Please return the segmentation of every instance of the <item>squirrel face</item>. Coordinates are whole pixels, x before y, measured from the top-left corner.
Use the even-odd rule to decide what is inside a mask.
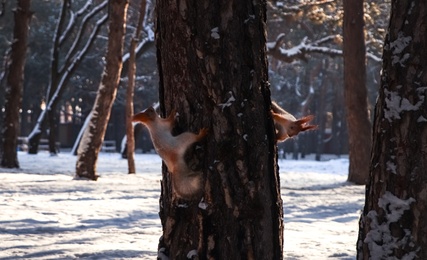
[[[289,138],[297,135],[301,132],[309,130],[315,129],[318,127],[315,125],[309,125],[308,122],[312,120],[315,116],[311,115],[298,119],[298,120],[290,114],[281,114],[273,112],[272,111],[272,115],[275,123],[277,141],[282,142]]]
[[[154,121],[158,116],[153,107],[150,107],[148,108],[142,112],[135,115],[134,116],[132,120],[132,122],[140,122],[145,123]]]
[[[309,116],[304,117],[289,124],[288,133],[289,137],[292,137],[298,134],[298,133],[313,129],[317,128],[317,126],[313,125],[308,125],[307,123],[312,120],[313,120],[314,116],[313,115],[309,115]]]

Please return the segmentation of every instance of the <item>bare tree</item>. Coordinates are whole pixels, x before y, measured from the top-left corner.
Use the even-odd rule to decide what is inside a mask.
[[[427,1],[413,0],[405,1],[393,0],[390,23],[383,50],[383,64],[380,90],[375,110],[373,145],[371,157],[369,181],[367,187],[365,205],[360,221],[359,237],[357,245],[357,259],[427,259],[427,241],[426,237],[427,223],[427,174],[426,170],[427,162],[427,101],[426,97],[427,83],[427,33],[425,29],[425,20],[427,13]]]
[[[163,115],[169,115],[174,109],[179,115],[174,132],[190,131],[196,133],[202,128],[209,127],[209,133],[204,142],[188,151],[187,162],[194,170],[201,170],[205,179],[203,200],[181,200],[175,197],[171,185],[171,178],[165,167],[163,173],[160,215],[164,231],[159,244],[159,257],[167,256],[172,259],[283,259],[283,240],[282,205],[276,157],[275,131],[270,112],[270,96],[265,43],[266,2],[262,1],[229,0],[220,3],[207,0],[182,1],[177,5],[165,0],[160,0],[156,3],[157,11],[156,40],[160,83],[160,102]]]
[[[348,181],[358,184],[366,184],[368,178],[371,143],[371,124],[368,112],[368,106],[366,80],[366,64],[364,30],[364,21],[363,0],[348,0],[344,2],[344,21],[343,28],[344,42],[343,46],[344,58],[344,91],[347,122],[347,127],[349,135],[349,158],[350,162],[349,169]]]
[[[24,69],[26,58],[29,26],[32,14],[30,10],[31,0],[18,0],[16,9],[14,12],[14,29],[12,47],[10,59],[10,64],[7,70],[7,74],[5,100],[5,108],[2,132],[1,167],[15,168],[19,168],[19,162],[17,156],[17,141],[20,123],[20,114],[19,112],[22,105],[22,98],[24,74]]]
[[[69,80],[93,44],[102,26],[107,20],[107,15],[102,15],[102,11],[104,11],[107,5],[107,1],[103,1],[98,5],[91,9],[89,8],[93,1],[89,1],[75,12],[72,8],[73,0],[64,0],[62,6],[57,27],[53,41],[50,69],[50,77],[49,84],[46,96],[46,109],[42,111],[32,131],[28,136],[29,144],[29,154],[36,154],[38,151],[38,145],[42,134],[45,130],[47,122],[49,126],[49,150],[51,154],[57,154],[57,149],[55,144],[56,138],[56,131],[58,120],[57,115],[58,113],[57,106]],[[81,23],[76,22],[81,17]],[[97,19],[97,15],[102,16]],[[90,29],[87,28],[92,25]],[[64,58],[61,58],[63,54]]]
[[[90,122],[84,132],[78,150],[78,155],[76,167],[76,176],[95,180],[99,177],[96,174],[96,164],[99,152],[103,141],[111,110],[116,94],[122,68],[122,63],[123,47],[126,19],[126,13],[128,5],[128,0],[117,0],[109,2],[109,22],[108,45],[106,57],[106,63],[97,95],[91,114]]]

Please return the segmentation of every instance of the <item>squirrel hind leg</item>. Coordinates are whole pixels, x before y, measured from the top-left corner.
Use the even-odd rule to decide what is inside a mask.
[[[208,134],[209,130],[208,128],[204,128],[200,129],[198,134],[197,134],[195,139],[196,141],[194,142],[198,142],[200,141]]]

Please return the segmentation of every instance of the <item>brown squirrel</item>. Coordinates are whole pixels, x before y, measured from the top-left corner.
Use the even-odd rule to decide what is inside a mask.
[[[310,121],[315,117],[312,115],[306,116],[301,118],[297,120],[294,116],[279,106],[276,102],[272,102],[272,114],[274,121],[276,129],[276,137],[278,142],[282,142],[289,138],[299,134],[299,133],[304,131],[316,129],[318,125],[312,125],[306,124]]]
[[[177,196],[184,199],[191,199],[201,194],[203,183],[202,172],[191,170],[185,161],[184,156],[189,147],[195,143],[201,141],[208,133],[208,128],[202,128],[197,135],[188,131],[175,136],[172,135],[172,130],[174,126],[176,112],[173,110],[167,118],[160,118],[152,106],[144,111],[134,115],[132,121],[143,123],[148,129],[155,149],[166,165],[171,174],[172,186]]]

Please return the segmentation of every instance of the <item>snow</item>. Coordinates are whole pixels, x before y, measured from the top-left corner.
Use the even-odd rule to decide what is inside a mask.
[[[416,104],[412,104],[409,100],[399,95],[399,93],[394,91],[389,91],[388,89],[384,89],[386,106],[384,109],[384,116],[390,123],[395,119],[401,119],[400,114],[406,111],[418,111],[423,104],[425,100],[425,95],[419,95],[419,100]],[[398,90],[402,86],[397,86]]]
[[[364,242],[368,244],[373,259],[388,259],[392,257],[393,250],[397,248],[404,247],[409,244],[414,245],[411,240],[412,238],[411,231],[407,229],[402,229],[405,235],[397,237],[392,235],[390,225],[396,222],[401,218],[405,211],[410,209],[410,204],[416,201],[414,198],[410,198],[403,200],[397,197],[390,192],[386,191],[382,197],[378,200],[378,205],[385,213],[385,217],[379,217],[377,212],[374,209],[368,212],[367,216],[371,221],[370,225],[371,229],[367,235]],[[401,259],[415,259],[415,256],[418,249],[417,249],[404,255]]]
[[[219,39],[220,37],[219,33],[219,29],[220,28],[216,27],[212,29],[211,32],[211,37],[215,39]]]
[[[398,38],[394,41],[390,43],[390,48],[392,51],[394,55],[396,55],[402,53],[404,49],[408,46],[412,39],[412,37],[411,36],[407,36],[405,37],[403,32],[402,31],[398,33]]]
[[[73,180],[77,157],[63,152],[52,158],[46,151],[35,155],[18,152],[21,169],[0,169],[0,259],[155,259],[162,228],[158,214],[159,206],[161,171],[161,160],[156,154],[135,154],[137,174],[127,175],[127,162],[117,153],[100,153],[97,166],[97,173],[101,176],[97,181]],[[355,259],[356,255],[355,251],[358,232],[358,221],[364,201],[364,186],[355,186],[347,183],[348,159],[328,156],[333,159],[318,162],[310,159],[314,156],[309,156],[309,160],[280,160],[281,189],[284,208],[284,259],[290,260],[297,259]],[[206,206],[203,201],[198,205],[202,209]]]
[[[220,106],[222,109],[223,112],[224,108],[229,107],[233,104],[234,101],[236,101],[235,97],[234,97],[232,92],[230,90],[229,92],[230,96],[228,100],[224,103],[221,103],[217,105]]]

